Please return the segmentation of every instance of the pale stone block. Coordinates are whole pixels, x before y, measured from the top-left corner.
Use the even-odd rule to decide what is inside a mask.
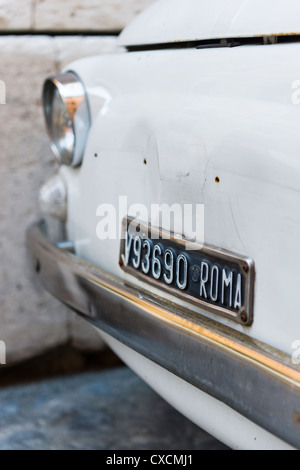
[[[0,0],[0,31],[26,30],[30,30],[33,25],[33,10],[32,5],[34,0]]]
[[[117,42],[117,38],[114,36],[103,37],[69,36],[57,36],[53,38],[57,54],[58,62],[61,68],[78,59],[90,56],[96,56],[100,54],[110,54],[118,51]]]
[[[46,76],[59,71],[65,61],[73,60],[96,51],[101,52],[101,38],[76,38],[73,44],[71,38],[54,38],[34,36],[22,37],[0,37],[0,61],[1,65],[0,78],[6,84],[6,104],[0,105],[1,141],[0,178],[0,340],[5,341],[7,348],[7,364],[11,365],[17,362],[34,356],[73,339],[83,349],[101,349],[103,345],[90,326],[76,320],[72,314],[56,300],[46,293],[36,280],[25,243],[25,234],[29,223],[35,221],[39,215],[38,196],[41,185],[56,172],[57,167],[50,149],[45,129],[41,101],[42,84]],[[108,44],[104,38],[103,46],[106,51]]]
[[[36,219],[38,213],[37,198],[39,188],[45,176],[52,174],[54,170],[53,160],[46,141],[42,116],[40,96],[43,79],[55,66],[55,55],[51,40],[46,38],[8,37],[0,37],[0,56],[1,66],[0,79],[6,83],[6,105],[0,105],[1,139],[0,182],[0,260],[0,339],[6,342],[7,350],[7,365],[33,356],[68,340],[67,312],[36,284],[25,244],[25,234],[28,224]]]
[[[37,0],[35,8],[35,15],[34,28],[39,31],[45,30],[68,31],[97,31],[101,32],[110,31],[120,31],[140,12],[155,0],[84,0],[68,0],[64,1],[58,0]]]

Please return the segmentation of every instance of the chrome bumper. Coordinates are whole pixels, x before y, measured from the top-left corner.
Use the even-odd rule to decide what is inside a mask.
[[[29,248],[33,258],[34,266],[43,285],[50,293],[105,332],[146,357],[203,391],[211,395],[278,437],[300,449],[300,369],[292,366],[291,357],[260,342],[252,340],[247,336],[192,312],[123,281],[65,251],[50,243],[47,238],[44,225],[40,223],[30,227],[27,237]]]

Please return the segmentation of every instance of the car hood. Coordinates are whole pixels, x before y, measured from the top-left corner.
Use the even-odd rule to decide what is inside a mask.
[[[213,39],[255,37],[300,35],[300,0],[240,0],[160,0],[152,5],[134,20],[123,32],[119,38],[120,45],[125,46],[160,44],[179,42],[208,40]]]

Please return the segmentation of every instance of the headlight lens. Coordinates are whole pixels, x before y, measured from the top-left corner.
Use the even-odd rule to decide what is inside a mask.
[[[50,137],[52,150],[60,163],[73,166],[77,166],[81,163],[88,133],[90,126],[90,116],[88,103],[85,89],[82,83],[74,73],[69,72],[48,78],[44,84],[43,95],[43,101],[44,111],[48,133]]]

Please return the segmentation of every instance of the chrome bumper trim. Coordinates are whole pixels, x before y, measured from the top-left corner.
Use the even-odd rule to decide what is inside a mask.
[[[209,394],[278,437],[300,449],[300,369],[292,365],[291,357],[262,343],[211,320],[180,307],[113,276],[50,243],[47,238],[43,224],[39,223],[32,226],[28,231],[27,238],[34,265],[44,287],[57,298],[105,332],[194,386]]]

